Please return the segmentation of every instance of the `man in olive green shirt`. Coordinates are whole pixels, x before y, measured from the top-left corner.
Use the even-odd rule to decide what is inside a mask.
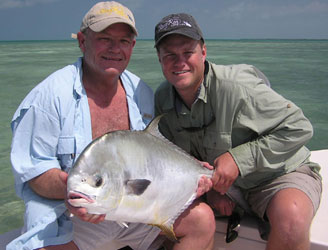
[[[163,73],[167,81],[161,84],[155,94],[156,115],[166,113],[160,123],[160,130],[164,136],[200,160],[208,162],[216,168],[213,177],[213,190],[208,193],[208,203],[223,215],[230,215],[235,205],[225,194],[233,183],[241,189],[252,211],[264,220],[268,220],[271,228],[266,249],[309,249],[309,231],[312,219],[320,203],[321,189],[321,179],[318,174],[320,167],[316,164],[309,161],[310,151],[304,146],[313,135],[312,125],[304,116],[300,108],[271,89],[267,79],[258,69],[250,65],[238,65],[222,66],[206,61],[206,46],[201,30],[192,16],[182,13],[166,16],[155,27],[155,45]]]

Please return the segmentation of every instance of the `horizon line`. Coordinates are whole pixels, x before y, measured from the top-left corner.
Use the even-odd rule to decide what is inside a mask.
[[[233,41],[252,40],[318,40],[316,41],[324,40],[328,40],[328,38],[206,38],[205,41],[216,40],[229,41]],[[75,41],[77,40],[72,38],[69,38],[65,39],[16,39],[4,40],[0,40],[0,42],[15,42],[42,41]],[[136,38],[136,40],[143,40],[154,41],[154,39],[152,38]]]

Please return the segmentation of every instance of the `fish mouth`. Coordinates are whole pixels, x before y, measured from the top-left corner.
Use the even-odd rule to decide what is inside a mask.
[[[95,196],[90,196],[81,192],[77,191],[70,191],[68,194],[68,200],[69,204],[70,204],[75,207],[79,207],[83,204],[95,203]]]

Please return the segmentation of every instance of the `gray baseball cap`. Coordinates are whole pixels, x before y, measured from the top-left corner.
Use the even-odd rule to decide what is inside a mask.
[[[137,30],[135,26],[135,21],[134,17],[132,13],[128,8],[117,2],[113,1],[108,1],[104,2],[100,2],[96,4],[87,12],[82,21],[80,29],[82,32],[89,28],[95,32],[99,32],[105,29],[109,26],[116,23],[124,23],[129,25],[132,29],[135,34],[138,35]]]
[[[204,41],[202,32],[195,19],[191,15],[184,13],[180,13],[176,14],[172,14],[165,17],[156,25],[155,30],[155,48],[163,38],[169,35],[174,34],[178,34],[186,36],[191,38],[195,40],[202,40]]]

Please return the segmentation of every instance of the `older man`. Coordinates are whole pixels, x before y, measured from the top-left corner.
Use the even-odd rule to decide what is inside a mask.
[[[65,207],[67,173],[83,149],[94,139],[110,131],[119,130],[143,130],[153,116],[153,92],[141,79],[126,69],[136,42],[135,38],[137,34],[134,17],[130,10],[117,2],[98,2],[86,13],[77,37],[83,56],[75,63],[53,73],[30,92],[18,108],[12,121],[13,138],[11,156],[16,185],[17,194],[24,200],[26,207],[24,233],[7,246],[7,250],[16,249],[58,249],[62,250],[73,249],[94,249],[103,246],[111,248],[127,246],[141,250],[156,249],[163,243],[163,237],[159,228],[144,224],[130,223],[128,228],[123,228],[115,222],[104,220],[104,215],[89,214],[85,208],[76,208],[67,203]],[[184,247],[184,239],[188,239],[188,244],[198,241],[212,244],[215,227],[213,214],[209,214],[208,218],[203,218],[202,213],[208,214],[207,210],[196,202],[176,222],[175,233],[182,240],[178,247]],[[199,194],[207,190],[211,182],[205,179],[199,187]],[[183,249],[190,249],[186,245]],[[76,215],[71,218],[70,214]]]

